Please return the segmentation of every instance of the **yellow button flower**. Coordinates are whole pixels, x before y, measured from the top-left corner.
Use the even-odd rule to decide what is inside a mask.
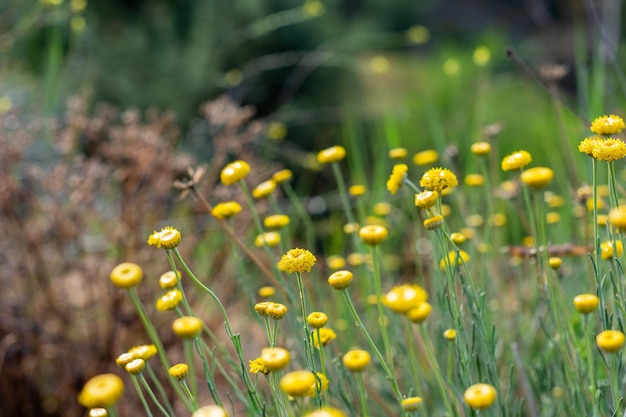
[[[226,186],[231,185],[245,178],[249,174],[250,170],[250,165],[246,162],[241,160],[237,160],[226,165],[222,170],[220,174],[220,179],[222,183]]]
[[[420,397],[410,397],[402,400],[401,405],[404,410],[410,412],[419,410],[421,406],[422,402],[422,398]]]
[[[188,365],[184,363],[180,363],[174,365],[169,368],[168,373],[174,378],[178,380],[182,380],[185,379],[188,373],[189,369]]]
[[[380,244],[386,239],[388,235],[388,231],[384,226],[378,225],[369,225],[362,227],[359,231],[359,236],[364,243],[371,246],[375,246]]]
[[[457,333],[455,329],[446,329],[443,334],[444,339],[445,339],[450,342],[452,342],[456,340]]]
[[[590,130],[595,133],[601,135],[610,135],[615,134],[620,132],[624,129],[625,125],[624,120],[620,117],[612,114],[599,117],[595,118],[590,126]]]
[[[292,179],[293,175],[292,171],[288,169],[284,169],[277,172],[272,175],[272,179],[278,184],[280,184],[288,181]]]
[[[133,354],[142,359],[146,361],[158,353],[156,346],[152,344],[147,345],[140,345],[132,347],[127,352]]]
[[[192,417],[228,417],[227,413],[222,407],[215,405],[209,405],[200,408],[193,412]]]
[[[256,199],[260,199],[268,197],[276,188],[276,182],[272,179],[263,182],[256,186],[252,191],[252,196]]]
[[[351,372],[361,372],[370,364],[371,360],[370,354],[367,351],[359,349],[352,349],[342,356],[342,361],[345,367]]]
[[[484,156],[488,155],[491,151],[491,144],[488,142],[481,141],[483,142],[477,142],[471,145],[471,149],[470,147],[472,153],[478,156]]]
[[[114,285],[119,288],[128,289],[134,287],[140,283],[142,279],[142,270],[140,266],[134,263],[127,262],[118,265],[113,269],[110,275],[110,279]]]
[[[316,372],[317,377],[314,384],[311,385],[308,392],[305,394],[309,397],[315,397],[319,390],[319,394],[327,390],[329,385],[329,381],[325,374],[320,372]]]
[[[395,312],[401,314],[405,313],[419,304],[428,300],[428,294],[424,289],[418,285],[414,284],[405,284],[403,285],[395,286],[383,296],[382,301],[385,306]]]
[[[540,190],[548,186],[554,177],[554,172],[552,169],[545,167],[533,167],[522,172],[521,177],[521,181],[525,184],[530,188],[536,190]]]
[[[298,248],[294,248],[284,254],[278,264],[279,270],[294,273],[309,272],[315,264],[316,260],[315,256],[309,250]]]
[[[373,211],[375,215],[383,217],[389,215],[391,212],[392,208],[391,204],[390,204],[386,202],[378,202],[380,203],[375,203],[373,207]]]
[[[274,247],[278,245],[281,240],[281,236],[279,232],[274,231],[270,231],[256,236],[254,243],[256,247],[262,247],[266,245],[270,247]]]
[[[429,190],[441,192],[443,189],[455,187],[458,185],[458,181],[454,173],[445,168],[436,167],[430,169],[424,173],[420,181],[420,186]]]
[[[175,274],[174,271],[169,271],[162,274],[159,278],[159,286],[163,289],[169,289],[177,286],[178,281],[181,279],[182,275],[180,271],[178,271]]]
[[[319,338],[317,331],[313,332],[313,343],[315,347],[319,349],[322,346],[326,346],[332,340],[336,339],[336,334],[333,329],[325,327],[319,329]],[[320,345],[321,342],[321,346]]]
[[[276,292],[276,289],[272,286],[262,286],[258,291],[258,293],[259,297],[266,298],[273,296]]]
[[[218,219],[227,219],[241,212],[242,208],[240,204],[234,201],[230,201],[228,202],[220,203],[214,206],[211,212],[212,216]]]
[[[175,320],[172,325],[172,329],[177,336],[184,339],[191,338],[195,337],[201,332],[203,327],[202,322],[199,318],[191,316],[183,316]]]
[[[596,310],[599,304],[599,299],[596,295],[592,294],[580,294],[575,297],[573,301],[576,311],[582,314],[589,314]]]
[[[111,407],[117,403],[121,397],[124,389],[124,385],[123,380],[118,376],[110,373],[98,375],[90,379],[84,386],[78,396],[78,402],[86,408],[97,408],[101,407],[106,408]]]
[[[346,261],[344,257],[336,255],[330,255],[326,260],[326,264],[330,270],[336,270],[344,268],[346,264]]]
[[[341,146],[334,146],[323,150],[318,153],[317,159],[320,164],[327,164],[340,161],[345,158],[346,154],[345,148]]]
[[[165,311],[172,310],[177,307],[182,299],[182,295],[181,291],[177,289],[174,289],[169,291],[157,299],[156,303],[156,307],[158,311]]]
[[[268,374],[270,373],[270,369],[268,369],[262,357],[259,357],[253,360],[249,360],[249,371],[252,373],[257,374],[259,373]]]
[[[265,309],[265,314],[269,317],[274,320],[281,320],[286,314],[288,310],[284,304],[271,302]]]
[[[124,366],[125,370],[130,374],[135,375],[137,375],[141,373],[145,367],[145,361],[142,359],[138,358],[131,361]]]
[[[291,222],[289,216],[282,214],[276,214],[265,217],[264,222],[264,226],[269,229],[278,229],[282,228],[286,226]]]
[[[353,185],[349,187],[348,192],[350,196],[357,197],[363,195],[367,192],[367,187],[364,185],[357,184],[359,185]]]
[[[623,247],[622,242],[618,240],[615,243],[616,252],[614,249],[613,242],[607,241],[601,243],[601,259],[605,260],[609,260],[615,257],[621,257],[623,253]]]
[[[448,255],[448,262],[453,269],[456,265],[457,261],[457,255],[456,251],[450,251]],[[467,262],[470,260],[470,256],[465,251],[461,250],[459,252],[459,257],[458,259],[459,265]],[[446,267],[446,263],[444,259],[443,258],[440,262],[440,267],[443,271]]]
[[[610,211],[609,216],[609,221],[612,226],[620,230],[626,230],[626,206],[618,206]]]
[[[138,358],[138,355],[134,353],[130,352],[126,352],[124,353],[119,355],[116,359],[116,365],[120,367],[124,367],[133,360]]]
[[[282,122],[270,122],[267,126],[267,134],[269,139],[274,140],[281,140],[285,138],[287,134],[287,126]]]
[[[434,164],[438,160],[439,156],[437,151],[433,150],[424,150],[426,151],[419,152],[414,155],[413,160],[414,164],[418,166],[422,166]]]
[[[408,153],[408,151],[404,148],[394,148],[389,150],[388,155],[390,159],[395,160],[401,160],[407,157]]]
[[[548,263],[551,269],[556,270],[560,269],[560,268],[562,265],[562,259],[558,257],[550,257],[548,261]]]
[[[496,389],[491,385],[483,383],[479,383],[471,386],[465,390],[463,397],[464,401],[471,407],[475,409],[486,409],[493,405],[496,399]]]
[[[521,151],[516,151],[504,157],[501,163],[501,167],[503,171],[514,171],[522,169],[532,161],[532,157],[528,152],[524,150],[519,150]]]
[[[328,279],[328,283],[336,290],[341,290],[346,288],[350,286],[353,280],[353,276],[352,272],[345,270],[339,270],[330,275]]]
[[[461,233],[457,232],[454,232],[450,234],[450,239],[457,245],[461,245],[466,241],[466,237]]]
[[[308,413],[303,416],[304,417],[347,417],[347,415],[340,410],[335,408],[329,407],[323,407],[323,408]]]
[[[172,249],[176,248],[181,242],[181,233],[176,229],[172,227],[168,226],[161,229],[161,231],[157,232],[156,231],[151,234],[147,242],[149,245],[157,247],[157,248]]]
[[[622,159],[626,156],[626,144],[621,139],[609,138],[607,139],[600,139],[595,141],[591,151],[592,152],[591,156],[597,160],[608,161],[612,161]]]
[[[439,193],[436,191],[431,191],[427,190],[415,195],[415,204],[417,208],[424,209],[428,209],[434,206],[437,201],[439,197]]]
[[[418,306],[413,307],[407,311],[406,310],[405,316],[412,322],[418,324],[423,322],[427,319],[430,314],[432,310],[432,306],[427,302],[421,302],[416,305]]]
[[[479,187],[485,184],[485,179],[483,175],[479,174],[467,174],[464,179],[465,186],[466,185],[470,187]]]
[[[407,175],[408,167],[406,164],[397,164],[392,167],[392,172],[386,184],[387,190],[392,194],[396,194],[399,188],[402,186],[403,182]]]
[[[282,377],[279,384],[282,391],[291,396],[296,397],[303,396],[307,394],[311,386],[315,384],[316,380],[312,372],[305,370],[296,370],[298,371],[293,371],[286,374]]]
[[[107,417],[109,416],[108,412],[106,408],[92,408],[89,410],[88,417]]]
[[[443,216],[441,215],[437,215],[432,217],[431,217],[424,220],[423,225],[426,229],[430,230],[434,230],[438,229],[443,226],[444,221],[443,220]]]
[[[328,317],[325,313],[321,312],[313,312],[309,314],[307,318],[307,322],[312,328],[316,329],[324,327],[328,321]]]
[[[283,348],[277,347],[275,348],[266,348],[262,349],[261,357],[266,367],[271,371],[277,371],[285,367],[289,363],[290,359],[290,355],[288,351]]]
[[[606,330],[596,335],[596,342],[599,348],[607,352],[614,352],[619,351],[622,347],[624,343],[625,339],[625,335],[621,331],[615,330]]]

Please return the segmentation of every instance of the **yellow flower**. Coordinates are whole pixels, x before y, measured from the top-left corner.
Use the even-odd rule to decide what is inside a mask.
[[[319,409],[311,412],[310,412],[303,416],[304,417],[348,417],[341,410],[331,407],[323,407]]]
[[[326,260],[326,264],[330,270],[337,270],[345,267],[346,263],[346,259],[341,256],[335,255],[331,255],[333,256],[329,256]]]
[[[298,371],[293,371],[286,374],[282,377],[279,384],[282,391],[291,396],[298,397],[306,395],[311,387],[316,383],[316,379],[312,372],[305,370],[296,370]]]
[[[317,331],[313,332],[313,341],[315,348],[320,348],[320,340],[322,346],[326,346],[331,340],[336,339],[336,333],[330,328],[323,327],[319,329],[319,340]]]
[[[89,411],[88,417],[107,417],[109,416],[108,412],[106,408],[91,408]]]
[[[216,405],[207,405],[209,406],[204,406],[194,411],[191,417],[229,417],[225,410],[221,407]]]
[[[182,380],[185,379],[188,373],[189,369],[188,365],[184,363],[180,363],[170,367],[168,371],[169,375],[178,380]]]
[[[408,154],[408,151],[404,148],[394,148],[389,150],[388,155],[390,159],[395,160],[400,160],[406,158]]]
[[[279,270],[291,273],[309,272],[315,264],[316,260],[315,256],[309,250],[298,248],[294,248],[284,254],[278,264]]]
[[[165,311],[172,310],[177,307],[179,303],[182,299],[182,295],[181,291],[177,289],[174,289],[169,291],[157,299],[156,305],[157,311]]]
[[[362,265],[365,261],[365,257],[364,255],[360,253],[355,252],[347,255],[347,261],[350,266],[358,266]]]
[[[145,361],[142,359],[138,358],[131,361],[124,366],[125,370],[130,374],[135,375],[137,375],[141,373],[145,367]]]
[[[249,360],[249,371],[252,373],[257,374],[260,372],[264,374],[269,374],[271,370],[267,368],[264,361],[262,357],[259,357],[253,360]]]
[[[275,288],[271,286],[262,286],[258,291],[259,298],[260,297],[265,298],[273,296],[276,292]]]
[[[370,354],[367,351],[359,349],[352,349],[342,356],[342,361],[345,367],[351,372],[361,372],[370,364],[371,360]]]
[[[612,226],[620,230],[626,230],[626,206],[618,206],[610,211],[609,216],[609,221]]]
[[[420,166],[428,165],[433,164],[438,160],[439,156],[437,151],[433,150],[427,150],[420,152],[416,153],[413,157],[413,161],[415,165]]]
[[[410,397],[402,400],[401,403],[402,408],[406,411],[417,411],[421,406],[422,402],[422,398],[420,397]]]
[[[114,374],[101,374],[90,379],[84,386],[78,396],[78,402],[86,408],[97,408],[101,407],[106,408],[110,407],[116,404],[120,399],[124,389],[124,384],[122,379],[118,376]]]
[[[267,126],[267,135],[269,139],[278,141],[284,139],[287,134],[287,129],[286,125],[282,122],[270,122]]]
[[[583,139],[579,144],[578,149],[580,153],[584,153],[589,156],[593,156],[593,150],[596,144],[596,142],[601,138],[595,137],[590,137]]]
[[[284,304],[271,302],[266,308],[265,311],[266,315],[274,320],[281,320],[286,314],[288,310],[286,306]]]
[[[134,263],[127,262],[118,265],[113,269],[110,275],[110,279],[114,285],[118,287],[118,288],[129,289],[137,285],[141,282],[142,276],[142,270],[140,266]]]
[[[614,352],[619,351],[622,347],[624,343],[625,339],[625,335],[621,331],[615,330],[606,330],[596,335],[596,342],[599,348],[605,351],[610,352]]]
[[[448,260],[450,267],[455,268],[457,261],[457,251],[450,251],[448,255]],[[470,256],[464,251],[460,249],[458,260],[459,264],[465,263],[470,260]],[[443,271],[446,267],[446,263],[444,258],[440,262],[440,267]]]
[[[269,305],[273,304],[274,303],[270,301],[266,301],[264,302],[260,302],[255,304],[254,308],[257,313],[262,317],[267,317],[267,309]]]
[[[488,408],[493,405],[496,399],[496,390],[492,385],[481,383],[470,386],[470,387],[465,390],[463,397],[464,401],[471,407],[475,409],[484,409]]]
[[[313,312],[309,314],[307,318],[307,322],[312,328],[316,329],[321,328],[325,326],[328,320],[328,316],[325,313],[321,312]]]
[[[471,152],[476,155],[479,156],[484,156],[488,155],[491,151],[491,144],[488,142],[483,142],[477,142],[471,145]]]
[[[451,342],[455,341],[457,333],[455,329],[446,329],[443,334],[444,339]]]
[[[417,304],[417,306],[413,307],[406,311],[405,316],[412,322],[418,324],[424,322],[428,317],[432,311],[432,307],[429,303],[424,301]]]
[[[552,169],[545,167],[533,167],[522,172],[521,177],[521,181],[525,184],[530,188],[536,190],[540,190],[548,186],[554,177],[554,172]]]
[[[226,186],[231,185],[245,178],[249,174],[250,170],[250,165],[246,162],[241,160],[237,160],[226,165],[222,170],[220,174],[220,179],[222,183]]]
[[[558,257],[550,257],[548,263],[551,269],[556,270],[560,269],[560,268],[562,265],[562,259]]]
[[[580,294],[575,297],[573,301],[576,311],[582,314],[587,314],[591,313],[596,310],[599,304],[599,299],[596,295],[590,294]]]
[[[147,361],[152,357],[157,354],[157,350],[156,345],[150,344],[148,345],[143,345],[135,346],[129,349],[128,352],[138,357]]]
[[[284,169],[277,172],[272,175],[272,179],[278,184],[289,181],[293,176],[293,174],[291,170],[287,169]]]
[[[380,244],[386,239],[388,235],[388,231],[384,226],[378,225],[369,225],[362,227],[359,231],[359,236],[364,243],[371,246],[375,246]]]
[[[596,140],[592,149],[592,154],[591,156],[597,160],[610,161],[618,160],[624,158],[626,155],[626,144],[621,139],[611,138],[606,139],[602,139]]]
[[[254,244],[258,247],[262,247],[266,245],[270,247],[275,247],[280,243],[281,239],[280,233],[274,231],[270,231],[256,236]]]
[[[334,146],[323,150],[318,153],[317,159],[320,164],[327,164],[340,161],[345,158],[346,154],[345,148],[341,146]]]
[[[352,272],[345,270],[341,270],[335,272],[328,277],[328,282],[334,289],[339,290],[344,289],[350,286],[352,282],[353,278]]]
[[[266,348],[262,349],[261,357],[265,365],[265,367],[271,371],[277,371],[285,367],[289,363],[290,359],[290,354],[286,349],[277,347],[275,348]]]
[[[431,230],[435,230],[439,228],[443,225],[443,216],[441,215],[437,215],[424,220],[423,224],[426,229]]]
[[[264,226],[269,229],[278,229],[282,228],[286,226],[291,222],[289,216],[282,214],[277,214],[275,215],[267,216],[264,220]]]
[[[359,224],[357,223],[348,223],[343,226],[343,232],[347,234],[349,234],[357,232],[359,228]]]
[[[234,201],[230,201],[228,202],[220,203],[214,206],[211,212],[212,216],[218,219],[227,219],[241,212],[242,208],[240,204]]]
[[[415,284],[405,284],[403,285],[395,286],[383,296],[382,301],[385,306],[397,313],[403,314],[422,303],[428,300],[428,294],[423,288]]]
[[[424,209],[428,209],[434,206],[436,202],[439,197],[439,193],[436,191],[429,191],[427,190],[415,195],[415,205],[419,208]]]
[[[483,175],[479,174],[467,174],[464,179],[464,183],[468,186],[473,187],[479,187],[485,184],[485,179]]]
[[[532,161],[531,154],[524,150],[519,150],[508,155],[504,157],[501,163],[501,167],[503,171],[514,171],[522,169]]]
[[[450,234],[450,239],[457,245],[461,245],[466,242],[466,238],[462,233],[456,232]]]
[[[272,179],[263,182],[256,186],[252,191],[252,195],[255,199],[259,199],[268,197],[276,188],[276,182]]]
[[[601,259],[605,260],[609,260],[614,258],[614,257],[618,258],[622,256],[623,252],[623,247],[622,242],[618,240],[615,244],[616,251],[614,251],[614,247],[612,241],[606,241],[601,243]]]
[[[432,168],[425,172],[420,180],[420,184],[422,187],[432,191],[437,191],[439,192],[447,188],[451,187],[455,187],[458,185],[458,181],[455,175],[449,170],[444,168],[436,167],[437,168]]]
[[[624,129],[625,125],[624,121],[621,117],[611,114],[612,115],[598,117],[593,121],[590,127],[590,130],[595,133],[601,135],[610,135],[615,134],[620,132]]]
[[[354,197],[360,196],[366,193],[367,189],[365,185],[354,185],[350,186],[348,191],[349,195],[350,195]]]
[[[490,49],[486,46],[480,46],[475,49],[472,57],[473,61],[477,66],[481,67],[487,65],[491,57],[491,53]]]
[[[316,372],[317,377],[314,384],[311,385],[306,395],[310,397],[315,397],[317,394],[317,390],[321,393],[327,390],[329,385],[329,381],[325,374],[320,372]]]
[[[159,279],[159,284],[162,289],[167,289],[171,288],[176,287],[179,280],[181,279],[182,275],[180,271],[178,271],[175,274],[172,270],[162,274]]]
[[[405,164],[397,164],[392,167],[392,172],[386,184],[387,189],[391,194],[395,194],[402,185],[409,167]]]
[[[386,216],[391,212],[392,208],[391,204],[385,202],[374,203],[373,210],[374,214],[381,217]]]
[[[560,214],[557,212],[548,212],[546,216],[546,220],[547,224],[557,224],[560,220]]]
[[[184,316],[178,318],[174,321],[172,325],[172,329],[177,336],[184,339],[191,338],[195,337],[201,332],[203,327],[202,322],[199,318],[191,316]]]
[[[138,358],[138,354],[131,352],[126,352],[124,353],[119,355],[116,359],[116,365],[120,367],[124,367],[133,360]]]
[[[149,245],[157,247],[157,248],[172,249],[176,248],[181,242],[181,236],[180,232],[176,229],[170,226],[162,228],[160,232],[153,232],[150,236],[147,242]]]

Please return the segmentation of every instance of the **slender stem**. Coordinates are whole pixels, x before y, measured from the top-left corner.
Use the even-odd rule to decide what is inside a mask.
[[[170,417],[170,415],[167,411],[161,404],[156,396],[145,378],[141,372],[137,377],[150,397],[157,407],[163,414],[164,416],[169,417]]]
[[[585,315],[583,318],[583,336],[585,339],[585,347],[589,379],[590,394],[593,410],[593,417],[599,417],[599,406],[596,395],[597,390],[597,386],[595,378],[595,374],[592,345],[592,335],[590,332],[590,323],[589,315]]]
[[[356,223],[350,206],[347,189],[345,183],[339,164],[335,162],[336,163],[330,163],[338,186],[341,202],[347,220],[351,225]],[[353,246],[353,250],[357,251],[360,246],[358,236],[354,233],[352,233]]]
[[[182,296],[182,302],[186,312],[187,312],[187,315],[192,316],[193,314],[184,291],[181,280],[178,277],[178,271],[176,265],[172,256],[171,251],[165,250],[170,266],[173,272],[177,278],[177,289],[181,292]]]
[[[300,200],[295,191],[289,182],[286,182],[282,184],[284,190],[290,201],[292,207],[294,207],[300,218],[303,221],[305,229],[305,239],[307,243],[307,248],[315,248],[314,243],[315,227],[313,222],[311,218],[306,209]]]
[[[130,378],[143,406],[147,416],[152,417],[152,414],[146,399],[143,393],[136,376],[131,374],[130,373]]]
[[[185,379],[179,380],[181,387],[193,404],[196,409],[199,408],[197,400],[197,398],[193,396],[187,384]]]
[[[415,341],[411,327],[411,322],[407,319],[403,320],[403,326],[405,335],[406,343],[408,350],[407,354],[408,356],[414,386],[419,397],[423,397],[419,373],[419,369],[417,361],[417,356],[415,350]]]
[[[458,413],[454,413],[450,399],[453,396],[447,390],[435,355],[427,332],[424,326],[419,326],[419,330],[426,350],[427,356],[432,368],[442,400],[443,400],[448,416],[461,415]]]
[[[377,299],[378,319],[383,341],[383,346],[385,351],[387,363],[393,368],[393,358],[387,331],[387,324],[385,318],[382,302],[382,294],[381,281],[380,268],[379,251],[378,246],[370,246],[373,265],[374,280]]]
[[[175,415],[175,413],[167,394],[165,391],[163,386],[152,368],[148,362],[146,362],[145,368],[151,381],[152,381],[156,388],[159,394],[159,396],[165,400],[165,405],[167,408],[169,414],[173,416]]]
[[[190,379],[192,396],[196,399],[198,392],[197,383],[197,379],[195,367],[195,363],[191,345],[192,341],[186,338],[183,342],[185,359],[189,367],[189,371],[188,374]]]
[[[361,417],[369,417],[367,405],[367,398],[364,379],[362,373],[357,374],[359,375],[355,375],[357,382],[358,389],[361,407]]]

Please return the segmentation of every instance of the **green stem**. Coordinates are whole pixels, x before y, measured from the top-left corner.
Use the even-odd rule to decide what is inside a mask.
[[[382,300],[382,292],[380,270],[379,250],[377,246],[370,246],[373,265],[374,280],[377,299],[378,319],[387,362],[393,369],[393,358],[387,331],[387,324],[385,318]]]
[[[345,215],[347,220],[349,224],[356,224],[350,205],[349,201],[349,197],[343,176],[340,167],[338,163],[331,163],[332,170],[336,180],[339,191],[340,198]],[[352,233],[353,247],[354,252],[359,250],[360,244],[358,237],[356,233]]]
[[[189,367],[188,375],[190,379],[192,396],[196,398],[198,393],[197,382],[197,377],[195,367],[195,363],[194,359],[191,345],[192,341],[188,339],[184,339],[183,342],[184,351],[185,359]]]
[[[590,393],[593,410],[593,417],[599,417],[599,405],[597,399],[597,386],[595,378],[595,374],[593,357],[592,340],[593,335],[590,332],[589,319],[589,315],[585,315],[583,318],[583,336],[585,339],[585,346],[588,371],[589,375]]]
[[[130,378],[143,406],[147,416],[152,417],[152,414],[150,410],[149,406],[140,386],[135,375],[131,374],[130,373]]]
[[[185,380],[186,379],[183,379],[179,381],[182,389],[191,401],[196,409],[199,408],[197,400],[197,398],[193,396]]]
[[[175,413],[167,394],[165,391],[163,386],[152,368],[148,362],[146,362],[145,368],[151,381],[152,381],[156,388],[160,397],[163,398],[169,414],[173,416],[175,415]]]
[[[137,377],[150,397],[157,407],[163,414],[164,416],[169,417],[170,417],[170,415],[167,411],[161,404],[151,388],[148,383],[144,376],[140,373]]]
[[[414,384],[417,394],[421,397],[423,396],[419,373],[419,368],[417,362],[417,357],[414,346],[415,342],[413,334],[411,327],[411,322],[407,319],[403,320],[403,324],[405,336],[408,352],[407,352]]]
[[[356,376],[361,408],[361,417],[369,417],[367,405],[367,397],[363,375],[360,373]]]

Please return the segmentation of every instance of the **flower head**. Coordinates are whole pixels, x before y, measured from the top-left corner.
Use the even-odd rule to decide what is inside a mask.
[[[222,183],[226,186],[231,185],[245,178],[249,174],[250,170],[250,165],[246,162],[241,160],[237,160],[226,165],[222,170],[220,174],[220,179]]]
[[[242,208],[240,204],[234,201],[230,201],[228,202],[220,203],[214,206],[211,212],[212,216],[218,219],[227,219],[241,212]]]
[[[533,167],[522,172],[520,178],[523,183],[530,188],[536,190],[540,190],[548,186],[554,177],[554,172],[552,169],[545,167]]]
[[[458,260],[459,264],[469,262],[470,258],[469,254],[462,250],[459,251],[459,256],[457,257],[457,251],[450,251],[447,258],[450,265],[453,269],[456,265]],[[446,260],[442,259],[440,262],[440,267],[443,271],[446,267]]]
[[[624,343],[625,339],[625,335],[621,331],[615,330],[606,330],[596,335],[596,342],[599,348],[605,351],[610,352],[614,352],[619,351],[622,347]]]
[[[328,282],[334,289],[339,290],[345,289],[351,285],[353,278],[353,273],[347,270],[339,270],[330,275],[328,279]]]
[[[177,286],[178,281],[181,279],[182,275],[180,271],[175,272],[173,271],[169,271],[162,274],[159,278],[159,286],[163,289],[169,289]]]
[[[485,179],[483,175],[479,174],[467,174],[464,179],[465,186],[466,185],[470,187],[479,187],[485,184]]]
[[[384,226],[378,225],[369,225],[362,227],[359,231],[359,236],[364,243],[371,246],[375,246],[380,244],[386,239],[388,235],[388,231]]]
[[[361,349],[352,349],[342,356],[342,361],[345,367],[351,372],[360,372],[364,370],[371,362],[371,358],[370,353],[366,351]]]
[[[156,231],[151,234],[147,242],[149,245],[154,246],[158,248],[171,249],[176,248],[180,244],[181,240],[181,233],[176,229],[172,227],[168,226],[161,229],[161,231],[157,232]]]
[[[443,334],[444,339],[445,339],[448,341],[452,342],[456,340],[457,333],[455,329],[446,329]]]
[[[612,161],[622,159],[626,156],[626,143],[619,139],[613,138],[609,138],[605,139],[599,139],[595,141],[593,146],[591,155],[594,159],[598,160],[607,161]]]
[[[316,379],[312,372],[305,370],[298,370],[287,373],[280,379],[280,387],[283,392],[294,397],[303,396],[307,394],[311,386],[315,385]]]
[[[319,329],[319,339],[317,331],[313,332],[313,343],[316,348],[320,349],[320,347],[327,345],[331,340],[336,339],[336,334],[331,328],[323,327]]]
[[[316,260],[315,256],[308,250],[299,248],[295,248],[286,252],[282,257],[278,264],[279,270],[294,273],[309,272],[315,264]]]
[[[400,160],[406,158],[408,154],[408,151],[404,148],[394,148],[389,150],[388,155],[390,159],[395,160]]]
[[[327,164],[340,161],[345,158],[346,154],[345,148],[341,146],[334,146],[323,150],[318,153],[317,159],[320,164]]]
[[[496,390],[492,385],[483,383],[479,383],[471,386],[465,390],[463,397],[464,401],[471,407],[475,409],[483,409],[488,408],[493,405],[496,399]]]
[[[520,150],[512,153],[504,157],[501,163],[501,167],[503,171],[514,171],[519,170],[523,168],[531,162],[532,162],[532,158],[529,152],[524,150]]]
[[[157,311],[165,311],[172,310],[177,307],[182,299],[182,295],[181,291],[177,289],[174,289],[169,291],[157,299],[156,305]]]
[[[413,160],[414,164],[418,166],[422,166],[434,164],[438,160],[439,156],[437,151],[433,150],[425,150],[417,153],[413,156]]]
[[[337,255],[330,255],[326,260],[326,264],[330,270],[337,270],[345,267],[346,263],[346,261],[344,257]]]
[[[331,407],[323,407],[319,409],[311,412],[310,412],[303,416],[304,417],[347,417],[345,413],[344,414],[341,410]]]
[[[611,225],[612,226],[620,230],[626,230],[626,206],[618,206],[610,211],[608,219]]]
[[[146,361],[158,353],[156,346],[153,343],[148,345],[143,345],[135,346],[129,349],[128,352],[129,353],[136,355],[136,357],[146,360]]]
[[[264,222],[264,226],[269,229],[280,229],[286,226],[291,222],[289,216],[282,214],[276,214],[265,217]]]
[[[624,121],[621,117],[611,114],[612,115],[598,117],[593,121],[590,127],[590,130],[595,133],[601,135],[610,135],[618,133],[622,131],[625,127]]]
[[[274,320],[281,320],[286,314],[288,310],[284,304],[271,302],[265,309],[265,314],[269,317]]]
[[[437,216],[430,217],[424,220],[423,224],[426,229],[431,230],[435,230],[440,228],[443,224],[443,216],[441,215],[435,215]]]
[[[428,295],[424,289],[418,285],[414,284],[405,284],[403,285],[395,286],[383,296],[382,301],[385,306],[397,313],[404,314],[412,308],[423,302],[427,301]]]
[[[329,385],[329,381],[325,374],[320,372],[316,372],[317,376],[314,385],[313,383],[306,394],[309,397],[315,397],[319,391],[319,394],[327,390]]]
[[[584,139],[579,143],[579,144],[578,148],[579,152],[584,153],[589,156],[592,156],[594,147],[599,139],[598,137],[589,137]]]
[[[428,209],[434,206],[436,202],[439,197],[439,192],[427,190],[415,195],[415,205],[419,208],[424,209]]]
[[[283,169],[283,170],[278,171],[272,175],[272,179],[278,184],[280,184],[289,181],[293,176],[293,174],[291,170],[287,169]]]
[[[315,329],[321,328],[325,326],[328,321],[328,315],[322,312],[311,312],[307,317],[307,321],[308,325]]]
[[[266,245],[270,247],[274,247],[278,245],[281,240],[281,236],[279,232],[274,231],[270,231],[257,235],[254,242],[255,246],[262,247]]]
[[[259,288],[258,293],[259,297],[266,298],[275,295],[276,291],[276,289],[272,286],[262,286],[264,287]]]
[[[422,402],[422,398],[420,397],[410,397],[402,400],[401,405],[404,410],[409,412],[414,411],[418,411],[421,406]]]
[[[472,153],[478,156],[484,156],[488,155],[491,151],[491,144],[488,142],[483,142],[476,142],[472,144],[470,149]]]
[[[199,318],[191,316],[184,316],[178,318],[174,321],[172,325],[172,329],[177,336],[184,339],[192,338],[198,335],[202,330],[203,325],[201,320]]]
[[[184,363],[180,363],[174,365],[170,367],[168,371],[169,375],[178,380],[181,380],[185,379],[188,373],[189,369],[188,365]]]
[[[579,294],[574,298],[573,303],[576,311],[582,314],[587,314],[591,313],[596,310],[599,304],[599,299],[596,295],[592,294]]]
[[[602,260],[608,260],[612,259],[616,256],[618,258],[622,256],[623,252],[623,246],[621,241],[617,240],[615,243],[616,250],[614,250],[613,242],[609,241],[602,242],[600,246],[601,246],[601,251],[600,255]]]
[[[366,193],[367,192],[367,188],[366,186],[361,184],[356,184],[358,185],[353,185],[349,187],[348,192],[350,196],[356,197],[360,196]]]
[[[263,360],[265,367],[271,371],[277,371],[283,368],[288,364],[290,360],[290,356],[289,351],[283,348],[277,347],[273,348],[266,348],[262,349],[261,359]]]
[[[138,358],[131,361],[124,366],[125,370],[130,374],[135,375],[137,375],[141,373],[145,367],[145,362],[142,358]]]
[[[261,183],[255,187],[252,191],[252,195],[255,199],[259,199],[268,197],[276,188],[276,183],[272,178]]]
[[[408,166],[405,164],[397,164],[392,167],[392,172],[386,184],[387,189],[391,194],[395,194],[401,186],[406,176],[408,170]]]
[[[78,402],[86,408],[96,408],[100,407],[107,408],[112,406],[118,402],[124,390],[124,384],[122,379],[118,376],[114,374],[101,374],[90,379],[84,386],[78,396]]]
[[[120,288],[127,289],[131,288],[137,285],[141,282],[142,276],[142,270],[140,266],[134,263],[127,262],[118,265],[113,269],[110,275],[110,279],[114,285]]]
[[[418,324],[424,322],[428,317],[432,311],[432,307],[429,303],[424,301],[419,303],[404,313],[407,318],[412,322]]]
[[[430,169],[424,173],[420,181],[420,186],[429,190],[439,192],[447,188],[455,187],[458,185],[458,181],[454,173],[445,168],[436,167]]]
[[[249,360],[249,370],[251,373],[258,374],[259,372],[265,374],[269,374],[271,370],[267,368],[264,361],[262,357],[259,357],[253,360]]]
[[[228,417],[227,412],[221,407],[217,405],[207,405],[209,406],[204,406],[194,411],[191,417]]]

